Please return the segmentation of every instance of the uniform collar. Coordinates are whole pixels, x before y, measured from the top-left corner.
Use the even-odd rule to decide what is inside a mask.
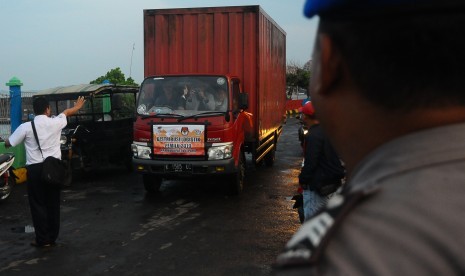
[[[465,160],[464,151],[465,153],[465,123],[461,123],[424,130],[400,137],[385,144],[376,149],[361,161],[354,171],[353,176],[348,185],[351,190],[356,190],[374,188],[384,179],[395,174],[405,172],[423,167],[456,160]]]

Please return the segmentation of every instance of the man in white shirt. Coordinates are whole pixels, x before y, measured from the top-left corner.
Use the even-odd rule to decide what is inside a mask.
[[[28,190],[28,196],[36,238],[30,245],[41,248],[53,246],[58,236],[60,224],[60,190],[44,183],[41,179],[42,165],[43,161],[46,157],[51,156],[61,159],[60,142],[61,130],[67,125],[67,121],[66,117],[74,114],[84,105],[85,101],[84,97],[79,97],[72,108],[67,109],[57,116],[53,118],[50,117],[51,113],[50,105],[45,97],[34,98],[33,107],[35,115],[34,122],[42,153],[40,151],[33,133],[31,122],[22,123],[5,142],[6,147],[16,146],[24,141],[26,152],[26,159]]]

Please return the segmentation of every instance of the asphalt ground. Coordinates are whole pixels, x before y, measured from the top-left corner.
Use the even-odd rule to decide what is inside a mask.
[[[301,167],[302,153],[297,136],[298,120],[290,116],[285,125],[276,153],[276,161],[273,167],[260,166],[256,169],[248,156],[245,187],[242,195],[235,197],[227,196],[224,179],[190,179],[164,181],[159,195],[150,195],[145,192],[140,176],[117,167],[106,168],[94,171],[80,177],[71,188],[62,191],[61,229],[57,247],[40,250],[29,245],[35,234],[25,232],[24,227],[32,224],[30,216],[25,184],[17,184],[10,199],[0,205],[0,275],[255,275],[273,275],[272,263],[287,242],[300,225],[296,211],[292,208],[293,202],[291,198],[297,187],[297,177]]]

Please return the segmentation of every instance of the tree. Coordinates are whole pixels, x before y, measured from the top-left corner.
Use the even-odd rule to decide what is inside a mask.
[[[310,71],[309,71],[299,68],[296,73],[297,82],[296,82],[298,87],[306,89],[308,88],[310,76]]]
[[[134,82],[134,81],[130,76],[126,79],[124,74],[119,67],[116,68],[111,70],[106,73],[106,75],[98,77],[98,78],[90,82],[90,84],[100,84],[107,80],[111,83],[113,84],[124,85],[135,85],[137,86],[138,84]]]
[[[286,82],[287,86],[289,89],[289,95],[298,90],[299,88],[306,89],[308,88],[310,76],[309,65],[308,67],[309,62],[307,62],[304,66],[300,66],[300,65],[296,63],[290,62],[287,66],[286,78]]]

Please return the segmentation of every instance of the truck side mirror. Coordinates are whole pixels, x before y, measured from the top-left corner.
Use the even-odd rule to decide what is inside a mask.
[[[244,110],[248,108],[248,94],[246,93],[240,93],[239,96],[239,108]]]

